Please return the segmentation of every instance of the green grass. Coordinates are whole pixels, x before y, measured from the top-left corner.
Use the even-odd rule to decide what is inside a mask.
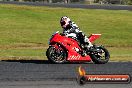
[[[15,60],[13,59],[18,60],[47,60],[45,52],[46,52],[45,49],[32,49],[26,48],[28,49],[8,49],[0,50],[0,59],[3,60]]]
[[[110,61],[132,61],[132,47],[107,47],[110,53],[110,58],[111,56]]]
[[[19,48],[9,49],[11,48],[7,49],[0,50],[0,59],[5,60],[15,60],[13,59],[18,60],[26,60],[24,59],[29,60],[47,60],[46,56],[45,52],[46,54],[46,48],[33,48],[35,49],[29,48],[23,48],[25,49],[21,48],[17,49]],[[119,47],[121,48],[117,47],[119,48],[113,47],[107,47],[107,48],[109,51],[111,56],[110,61],[132,61],[132,53],[131,55],[132,51],[132,48],[123,48]]]
[[[0,56],[21,56],[19,55],[24,56],[44,56],[45,54],[45,50],[41,49],[10,49],[6,50],[0,50],[1,54],[0,52]]]
[[[26,56],[31,57],[29,56],[36,57],[34,56],[41,57],[42,57],[42,51],[44,50],[40,49],[35,50],[32,48],[37,47],[47,47],[48,45],[48,40],[53,32],[58,31],[62,31],[59,22],[61,16],[65,16],[66,15],[70,17],[80,28],[86,35],[88,35],[92,33],[101,33],[102,35],[100,39],[96,41],[96,43],[101,44],[105,46],[111,46],[115,48],[110,48],[110,50],[112,58],[118,58],[120,61],[120,56],[124,58],[126,55],[131,58],[132,40],[132,13],[131,11],[123,10],[104,10],[88,9],[68,8],[59,8],[43,7],[27,6],[21,5],[23,6],[13,5],[8,5],[0,4],[0,57],[19,56]],[[125,51],[127,46],[129,48],[128,52],[124,53],[124,49]],[[124,47],[121,52],[120,51],[120,47]]]

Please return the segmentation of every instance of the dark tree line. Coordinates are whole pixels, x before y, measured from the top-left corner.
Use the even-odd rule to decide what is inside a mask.
[[[119,4],[128,5],[132,5],[132,0],[3,0],[4,1],[24,1],[35,2],[39,2],[52,3],[74,3],[75,2],[80,3],[84,3],[89,4],[93,3],[106,4]],[[2,1],[2,0],[1,0],[1,1]]]

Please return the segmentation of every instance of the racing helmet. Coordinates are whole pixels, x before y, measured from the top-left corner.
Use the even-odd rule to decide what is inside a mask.
[[[71,21],[69,17],[65,16],[63,16],[62,18],[61,16],[60,23],[62,27],[63,28],[67,28],[68,25],[69,27],[69,22]]]

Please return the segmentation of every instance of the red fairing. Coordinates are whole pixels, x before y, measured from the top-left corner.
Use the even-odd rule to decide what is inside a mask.
[[[89,37],[89,41],[92,42],[93,42],[101,36],[101,34],[91,34]]]
[[[83,56],[76,51],[76,49],[79,49],[79,51],[83,51],[82,50],[79,45],[77,41],[71,38],[69,38],[65,36],[61,36],[60,34],[56,33],[51,39],[50,41],[50,45],[52,45],[56,43],[58,43],[63,46],[64,46],[67,51],[68,55],[67,60],[72,62],[79,61],[91,61],[91,59],[89,55],[85,56]],[[96,39],[100,37],[99,36],[102,34],[98,35],[94,34],[95,35],[92,35],[89,37],[91,42],[92,42]]]

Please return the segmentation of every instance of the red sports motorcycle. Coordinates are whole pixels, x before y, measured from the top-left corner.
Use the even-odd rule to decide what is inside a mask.
[[[107,49],[102,46],[93,45],[92,49],[86,54],[88,55],[82,55],[82,51],[84,51],[83,46],[76,40],[72,38],[67,37],[58,32],[57,32],[53,34],[49,41],[49,47],[46,52],[46,55],[49,61],[54,63],[58,63],[73,62],[90,62],[92,61],[97,64],[103,64],[108,62],[110,57],[110,55]],[[101,36],[101,34],[91,34],[89,37],[90,42],[94,42],[95,40]]]

